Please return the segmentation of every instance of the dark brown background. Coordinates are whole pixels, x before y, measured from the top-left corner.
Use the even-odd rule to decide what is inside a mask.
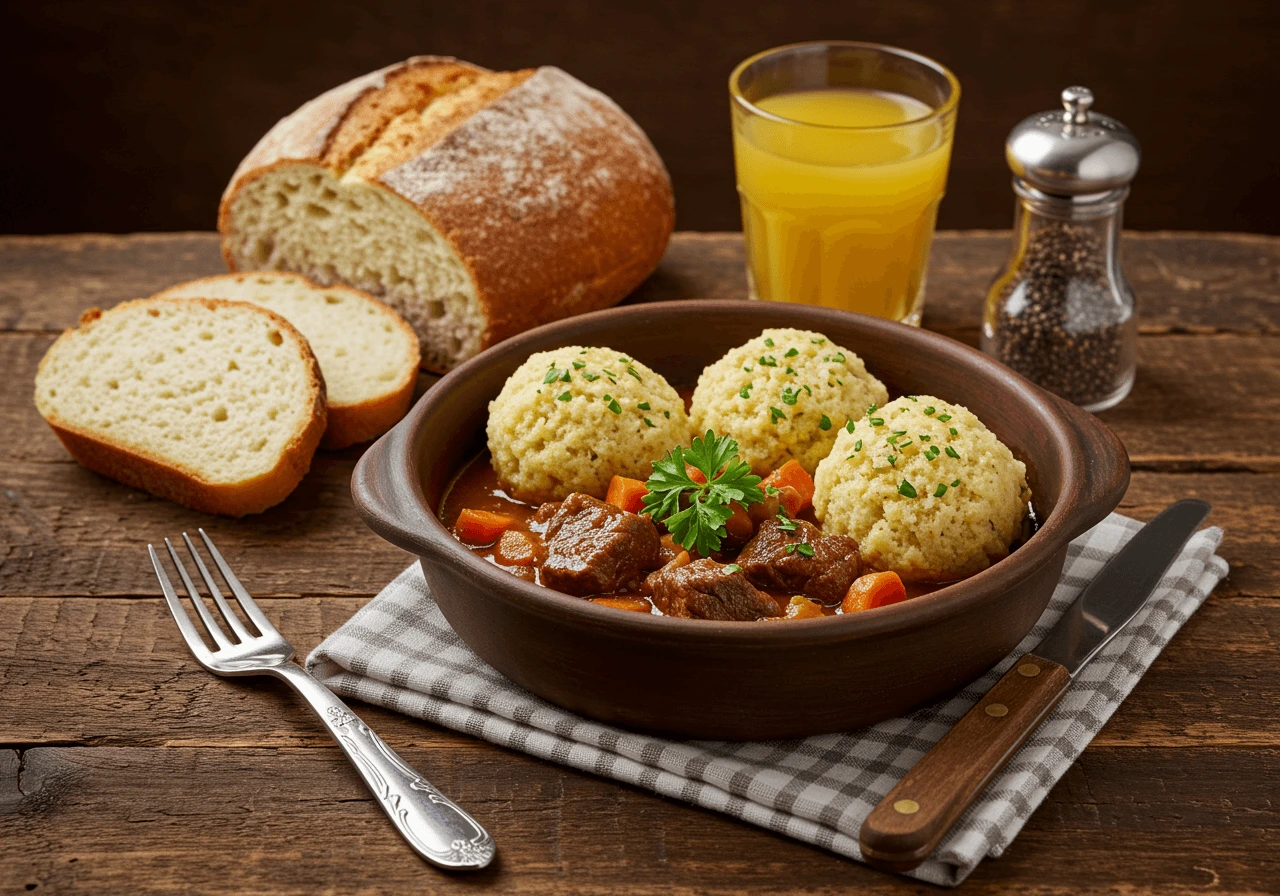
[[[768,46],[814,38],[864,39],[897,44],[932,56],[955,70],[963,86],[954,159],[940,227],[1008,227],[1012,203],[1002,151],[1003,136],[1022,116],[1054,106],[1061,87],[1082,82],[1098,95],[1098,108],[1126,122],[1143,141],[1145,160],[1126,213],[1129,226],[1144,229],[1243,230],[1280,233],[1280,165],[1273,108],[1280,93],[1280,4],[1272,0],[1039,0],[776,2],[741,0],[618,2],[370,2],[134,3],[27,2],[7,11],[0,71],[9,90],[0,154],[0,233],[213,229],[217,199],[234,166],[266,128],[305,100],[355,75],[416,53],[452,54],[495,69],[556,64],[615,98],[647,130],[674,176],[680,229],[738,229],[726,100],[726,75],[737,61]]]

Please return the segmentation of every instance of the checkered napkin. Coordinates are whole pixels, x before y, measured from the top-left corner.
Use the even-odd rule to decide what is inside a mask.
[[[1063,575],[1043,616],[1014,653],[958,694],[905,716],[854,731],[789,741],[736,742],[679,741],[618,729],[564,711],[517,687],[475,656],[449,627],[428,590],[416,563],[311,653],[306,666],[338,693],[447,726],[526,753],[712,809],[859,860],[858,833],[864,818],[899,778],[994,685],[1016,658],[1034,647],[1080,591],[1141,525],[1115,513],[1071,544]],[[1048,792],[1104,724],[1167,643],[1228,571],[1227,563],[1215,553],[1223,531],[1210,527],[1194,535],[1138,616],[1083,670],[1057,708],[951,831],[931,858],[910,875],[937,884],[958,885],[985,856],[1000,856]]]

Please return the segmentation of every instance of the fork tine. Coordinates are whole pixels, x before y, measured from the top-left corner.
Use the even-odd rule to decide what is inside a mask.
[[[148,544],[149,555],[163,591],[167,605],[188,647],[201,663],[208,663],[212,656],[186,610],[182,606],[181,602],[153,546]]]
[[[203,528],[198,528],[198,532],[224,579],[236,597],[241,606],[263,635],[279,634],[276,629],[242,585]]]
[[[166,537],[164,541],[173,562],[190,599],[208,632],[220,649],[231,646],[231,642],[213,618],[204,603],[199,591],[194,585],[170,540]]]
[[[188,535],[184,532],[182,536],[188,550],[192,556],[204,581],[211,593],[214,601],[241,643],[251,639],[252,637],[241,621],[228,604],[217,585],[216,581],[207,568]]]

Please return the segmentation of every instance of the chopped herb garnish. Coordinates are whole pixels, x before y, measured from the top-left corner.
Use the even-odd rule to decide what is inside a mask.
[[[883,418],[873,417],[868,419],[872,426],[883,426],[884,422]]]
[[[846,357],[842,352],[838,352],[831,356],[831,362],[838,363],[842,364],[846,362]]]
[[[924,409],[924,413],[927,415],[931,415],[936,412],[936,408],[929,406]]]
[[[904,496],[911,498],[917,497],[917,490],[904,478],[898,488],[898,493]]]
[[[667,411],[664,411],[664,416],[665,418],[669,419],[671,415],[669,410],[665,410]]]
[[[852,418],[848,418],[845,427],[846,431],[851,434],[854,432],[855,427],[855,423]]]
[[[796,405],[798,398],[798,391],[793,389],[791,386],[786,386],[783,391],[781,397],[783,403],[792,406]]]
[[[810,387],[806,384],[802,384],[802,386],[805,391],[807,395],[812,396],[812,391]]]
[[[806,557],[813,557],[815,554],[814,548],[809,544],[805,543],[793,543],[787,545],[785,550],[787,554],[797,553]]]
[[[571,400],[572,396],[571,391],[566,391],[557,397],[557,400],[562,401],[567,401]]]
[[[877,404],[873,403],[866,411],[867,414],[872,414],[877,410],[878,406]]]
[[[778,527],[782,532],[792,533],[796,531],[798,527],[797,523],[786,515],[785,509],[780,508],[776,518],[778,521]]]
[[[930,446],[924,451],[924,455],[930,462],[936,459],[940,453],[940,451],[937,446]]]
[[[954,436],[958,435],[958,431],[956,428],[952,427],[950,428],[949,429],[949,433],[953,436]]]
[[[826,414],[822,414],[819,423],[819,429],[822,431],[826,431],[831,430],[832,424],[830,419]]]
[[[910,440],[902,442],[897,445],[898,449],[901,450],[907,448],[914,443]]]
[[[761,356],[756,362],[762,366],[771,367],[777,367],[777,360],[772,356]]]
[[[572,366],[576,369],[581,370],[586,366],[585,362],[576,360],[572,362]]]
[[[914,402],[918,402],[918,398],[916,396],[912,395],[905,396],[910,400]]]
[[[842,379],[841,381],[838,377],[836,381],[841,387],[843,384]]]
[[[786,419],[786,416],[783,411],[775,407],[770,406],[771,423],[776,424],[779,420]]]
[[[754,368],[751,366],[743,366],[743,371],[748,373],[752,372]]]
[[[647,427],[652,427],[656,426],[652,422],[648,417],[642,417],[643,421]]]
[[[580,355],[585,354],[587,354],[589,350],[588,349],[584,349],[579,352]]]
[[[931,436],[927,434],[918,434],[917,438],[919,441],[926,442],[931,441]]]
[[[726,522],[732,515],[734,501],[746,507],[763,500],[759,477],[750,472],[750,465],[738,458],[738,443],[730,437],[718,437],[709,429],[703,438],[694,437],[689,448],[673,447],[662,460],[653,463],[653,473],[646,482],[647,492],[643,499],[643,510],[657,522],[664,522],[675,541],[687,550],[695,550],[705,557],[719,548],[726,533]],[[690,477],[688,466],[703,473],[706,481],[699,483]]]
[[[742,568],[737,564],[727,564],[724,568],[725,571],[729,573],[738,573],[742,571]]]
[[[811,343],[816,345],[820,345],[824,344],[826,340],[822,338],[817,339],[810,339]]]
[[[953,487],[957,487],[960,485],[960,481],[958,478],[952,482],[951,485]]]
[[[947,491],[948,485],[939,483],[934,493],[934,497],[940,497],[944,496]]]
[[[794,376],[798,374],[794,369],[788,366],[784,372],[788,375]]]
[[[897,456],[895,455],[890,455],[886,458],[890,466],[896,466],[896,462]]]
[[[620,405],[617,400],[610,395],[606,394],[603,398],[609,410],[616,414],[621,414],[622,410]]]
[[[951,457],[959,460],[960,456],[956,450],[952,447],[948,445],[945,449],[946,454]]]
[[[628,366],[626,372],[630,375],[634,377],[638,381],[642,381],[640,374],[636,370],[633,366]]]
[[[637,404],[637,409],[646,411],[650,409],[650,405],[648,401]]]
[[[892,431],[894,436],[899,436],[907,434],[907,430],[896,430]]]
[[[855,452],[861,452],[863,445],[863,441],[858,439],[855,443],[854,448]]]
[[[799,353],[798,349],[791,347],[784,355],[784,357],[796,357]]]
[[[895,444],[899,437],[899,433],[894,433],[894,434],[886,438],[886,442],[889,444]]]
[[[571,374],[569,370],[565,369],[561,377],[560,376],[560,381],[565,382],[570,382],[571,378]]]
[[[631,359],[627,357],[619,357],[618,360],[622,363],[627,364],[631,363]]]
[[[583,372],[581,375],[589,382],[593,382],[600,379],[600,375],[587,372]]]
[[[543,384],[549,384],[557,381],[560,377],[560,371],[553,366],[545,375],[543,380]]]
[[[948,422],[952,419],[951,415],[947,414],[940,414],[937,418],[940,422],[944,422],[944,423]]]
[[[750,390],[753,386],[753,383],[750,383],[741,388],[738,393],[740,398],[746,399],[750,398]]]
[[[766,347],[774,347],[775,343],[772,339],[767,337],[765,340]]]

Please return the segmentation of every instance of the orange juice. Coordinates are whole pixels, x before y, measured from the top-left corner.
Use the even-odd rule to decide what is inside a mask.
[[[902,94],[863,88],[830,88],[779,93],[751,103],[763,115],[734,108],[734,149],[746,241],[751,289],[753,298],[831,306],[918,324],[928,256],[938,205],[945,188],[955,116],[937,116],[929,105]]]

